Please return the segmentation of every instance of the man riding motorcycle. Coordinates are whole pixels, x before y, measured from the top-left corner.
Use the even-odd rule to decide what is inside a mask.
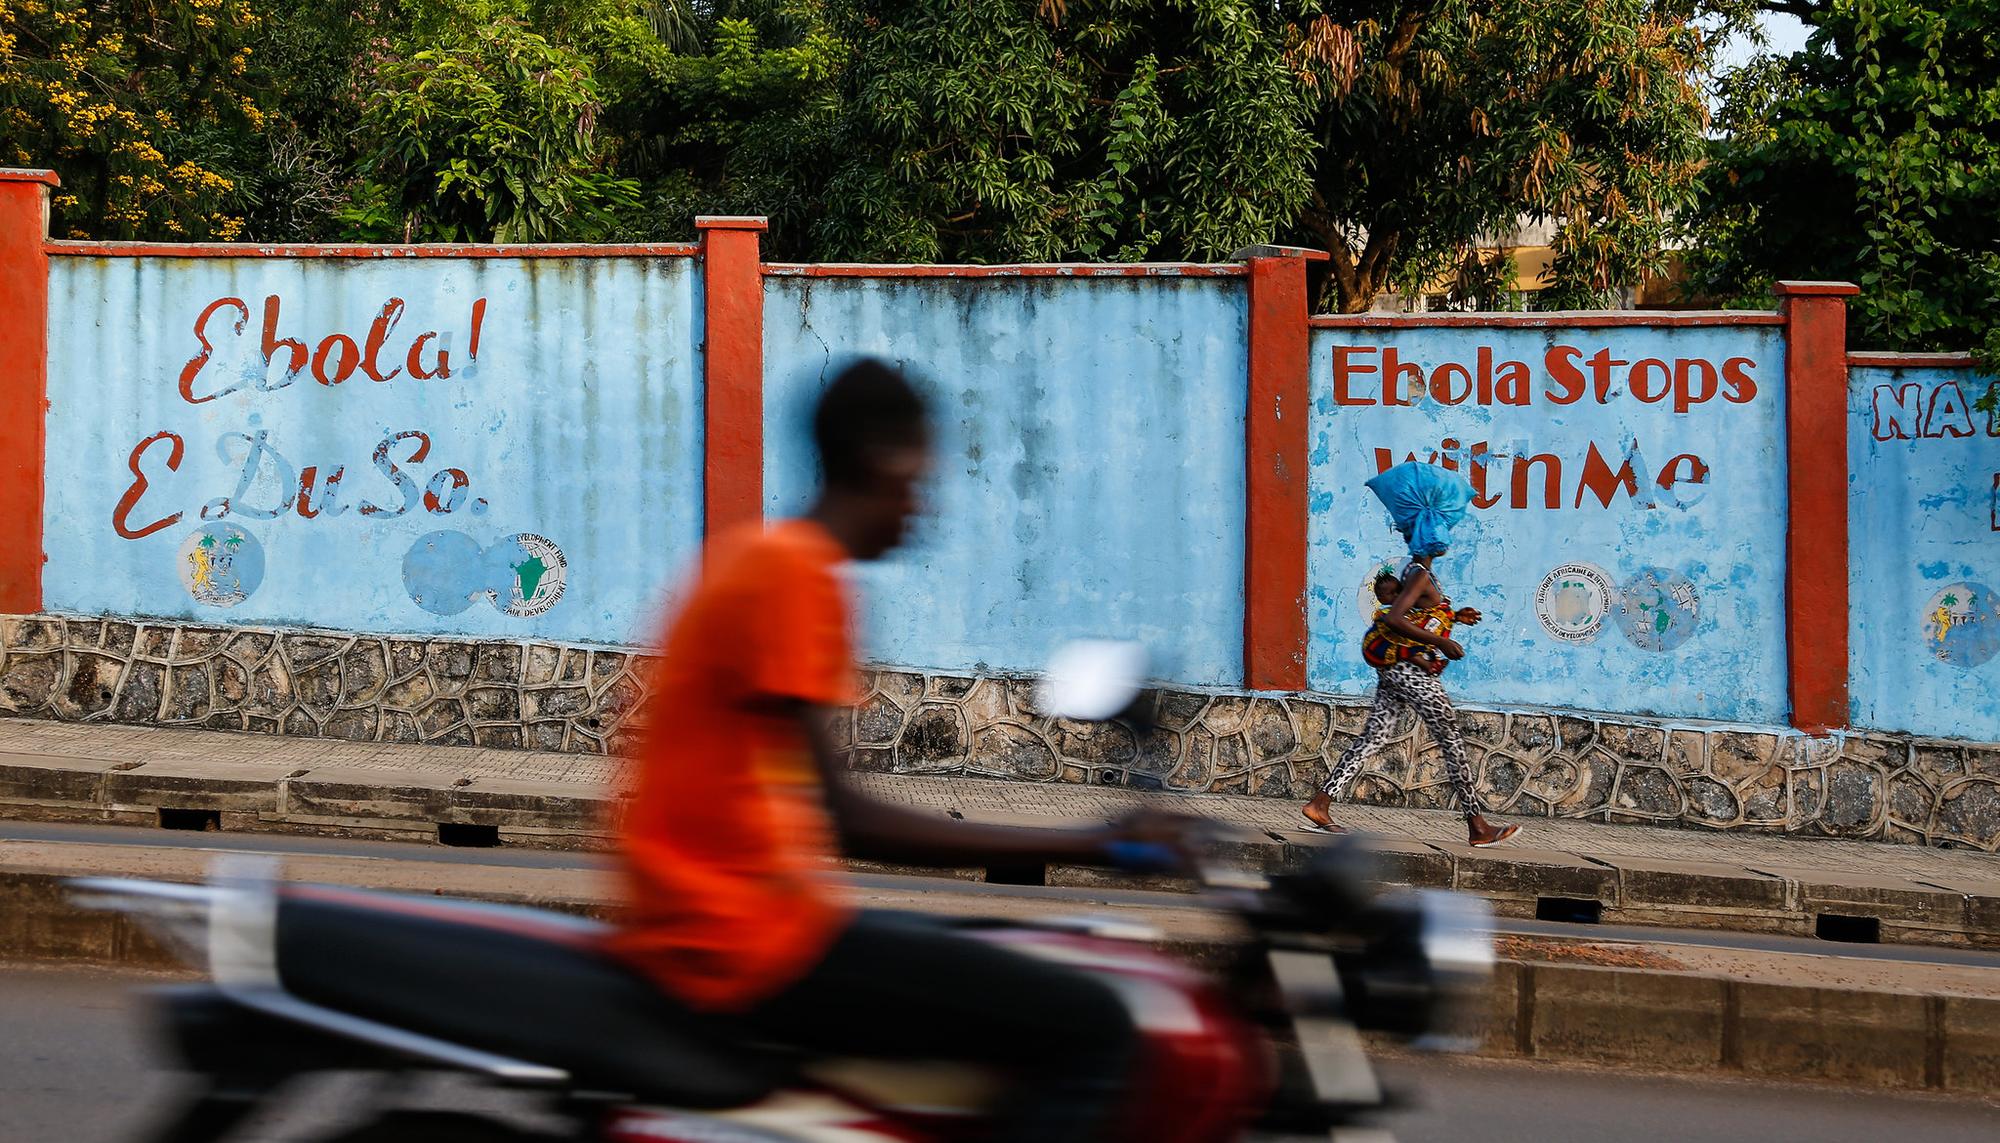
[[[917,489],[929,466],[931,435],[925,403],[899,371],[866,359],[840,372],[821,397],[812,423],[823,487],[806,515],[767,526],[749,525],[716,538],[667,626],[635,766],[637,785],[622,824],[620,854],[629,903],[612,950],[683,1004],[739,1022],[751,1035],[820,1053],[958,1059],[995,1066],[1015,1081],[995,1120],[994,1139],[1051,1143],[1100,1137],[1115,1117],[1135,1063],[1139,1037],[1123,1000],[1100,979],[908,916],[851,910],[830,878],[837,854],[941,867],[1020,862],[1127,864],[1176,854],[1179,819],[1144,813],[1107,828],[1065,830],[998,827],[927,817],[868,799],[842,781],[848,769],[830,726],[855,696],[849,606],[837,572],[843,561],[877,559],[899,544],[919,506]]]

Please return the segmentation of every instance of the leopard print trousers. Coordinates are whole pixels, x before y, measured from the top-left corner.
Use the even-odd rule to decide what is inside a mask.
[[[1468,817],[1485,813],[1470,767],[1456,713],[1439,679],[1414,664],[1403,661],[1379,673],[1378,691],[1360,737],[1345,750],[1323,790],[1334,799],[1342,798],[1368,758],[1389,741],[1398,716],[1405,707],[1413,711],[1440,747],[1446,766],[1446,772],[1462,812]]]

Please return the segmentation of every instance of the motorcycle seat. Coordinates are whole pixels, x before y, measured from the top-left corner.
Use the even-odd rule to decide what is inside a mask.
[[[598,922],[525,908],[297,884],[280,892],[276,928],[277,964],[282,986],[305,1001],[453,1043],[565,1070],[578,1088],[631,1095],[643,1100],[691,1108],[735,1107],[755,1103],[786,1080],[794,1065],[782,1052],[749,1044],[726,1021],[681,1006],[645,978],[600,951],[608,927]]]

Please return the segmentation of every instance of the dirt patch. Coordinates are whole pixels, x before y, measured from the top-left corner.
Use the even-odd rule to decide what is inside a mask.
[[[1688,967],[1681,962],[1642,945],[1618,942],[1586,942],[1515,936],[1500,936],[1497,941],[1497,954],[1501,959],[1541,963],[1571,964],[1647,970],[1682,970]]]

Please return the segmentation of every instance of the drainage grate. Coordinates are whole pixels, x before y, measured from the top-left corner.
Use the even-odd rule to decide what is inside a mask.
[[[460,823],[437,823],[437,841],[444,846],[482,848],[497,847],[500,843],[498,826]]]
[[[159,827],[163,829],[197,831],[219,831],[221,827],[219,810],[212,810],[161,807],[157,809]]]
[[[1046,866],[1038,863],[989,865],[985,871],[985,880],[990,884],[1021,886],[1046,886]]]
[[[1847,943],[1881,943],[1881,924],[1879,918],[1822,913],[1815,916],[1815,935],[1822,940]]]
[[[1602,904],[1599,900],[1562,897],[1537,896],[1535,916],[1536,920],[1576,924],[1597,924],[1601,922]]]

